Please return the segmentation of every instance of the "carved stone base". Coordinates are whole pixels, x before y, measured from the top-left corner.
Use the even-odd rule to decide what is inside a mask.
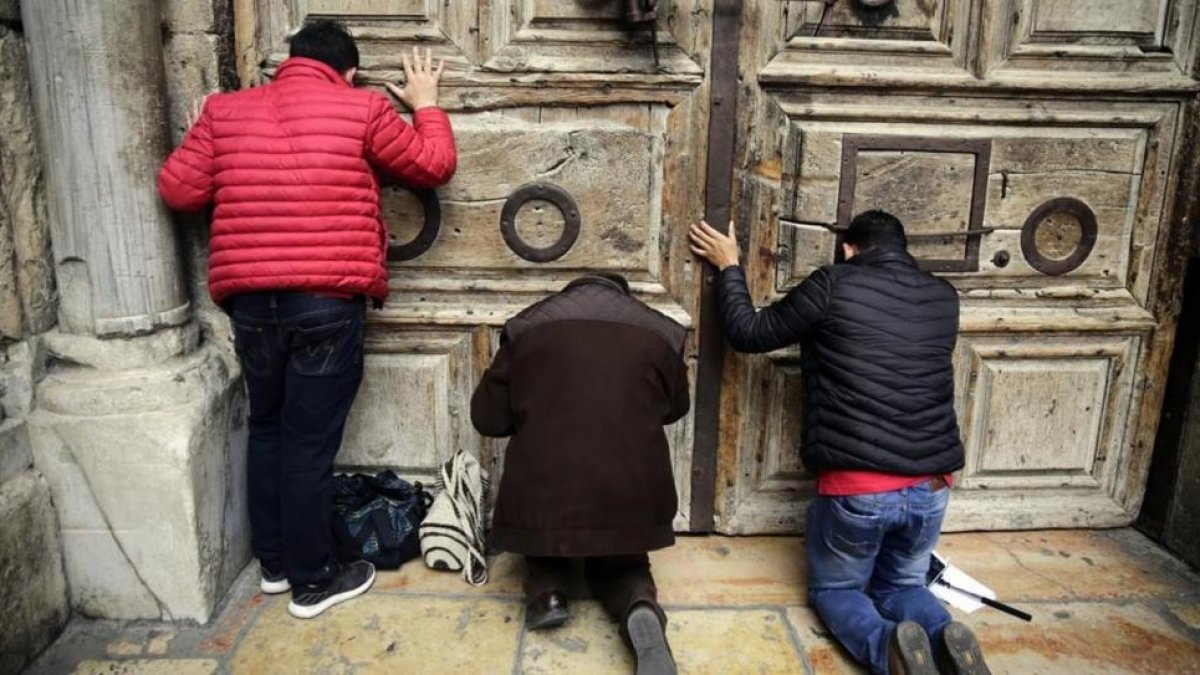
[[[142,618],[207,621],[220,598],[250,557],[245,497],[245,395],[229,356],[209,344],[187,355],[115,371],[78,365],[79,359],[51,360],[38,390],[38,406],[29,418],[35,464],[50,483],[61,522],[64,557],[73,608],[88,616],[121,619]]]

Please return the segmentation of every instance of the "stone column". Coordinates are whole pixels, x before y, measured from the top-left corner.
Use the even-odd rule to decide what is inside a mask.
[[[156,194],[156,174],[169,148],[163,57],[163,20],[158,0],[39,0],[21,2],[31,82],[44,161],[55,273],[61,298],[58,329],[40,337],[48,360],[37,387],[37,407],[28,417],[34,461],[49,483],[61,524],[64,565],[74,609],[92,617],[205,620],[249,557],[244,495],[245,403],[235,361],[225,346],[202,341],[189,301],[174,223]]]
[[[40,0],[22,3],[34,97],[46,166],[51,230],[60,290],[60,327],[64,332],[102,336],[145,334],[163,326],[183,325],[189,318],[189,306],[170,218],[154,191],[157,170],[168,148],[161,20],[158,0]]]

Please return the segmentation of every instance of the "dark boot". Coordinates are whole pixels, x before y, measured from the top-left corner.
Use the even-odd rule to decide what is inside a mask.
[[[991,675],[991,671],[985,663],[981,647],[972,631],[965,625],[959,622],[951,622],[944,630],[940,647],[940,670],[946,675]]]
[[[560,591],[551,591],[542,594],[528,602],[526,606],[525,625],[528,630],[544,630],[558,627],[566,623],[570,617],[567,595]]]
[[[926,632],[919,624],[906,620],[898,625],[889,643],[888,654],[890,675],[939,675],[934,660],[934,655]]]
[[[663,624],[655,610],[648,603],[638,603],[629,614],[625,622],[626,633],[637,660],[637,675],[676,675],[677,668],[667,641]]]

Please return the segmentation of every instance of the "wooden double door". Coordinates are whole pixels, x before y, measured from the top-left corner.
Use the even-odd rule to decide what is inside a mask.
[[[495,476],[501,472],[504,444],[480,438],[470,427],[469,398],[508,317],[587,270],[619,271],[646,302],[692,328],[687,354],[697,386],[694,412],[669,430],[680,499],[679,528],[737,533],[797,532],[814,483],[798,459],[803,405],[797,350],[750,357],[729,353],[715,328],[711,280],[686,249],[686,226],[702,217],[733,214],[741,226],[753,296],[768,303],[835,258],[837,234],[853,214],[874,206],[896,212],[911,230],[914,255],[959,288],[963,304],[962,332],[956,354],[958,408],[967,454],[949,524],[955,529],[1094,526],[1127,524],[1141,502],[1171,344],[1182,220],[1177,195],[1190,102],[1196,89],[1197,0],[893,0],[880,6],[858,0],[659,0],[654,28],[625,23],[625,0],[236,0],[235,18],[245,81],[269,75],[286,54],[286,36],[309,18],[332,17],[349,24],[359,41],[367,86],[401,76],[399,56],[413,45],[428,46],[448,63],[442,94],[460,145],[459,174],[435,192],[386,191],[386,220],[393,233],[392,298],[369,322],[366,377],[339,462],[353,468],[395,467],[408,476],[425,477],[459,447],[475,452]]]

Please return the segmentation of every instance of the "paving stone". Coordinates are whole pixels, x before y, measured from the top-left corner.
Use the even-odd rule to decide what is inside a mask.
[[[939,544],[939,552],[951,559],[953,563],[995,590],[1000,598],[1012,601],[1169,597],[1194,589],[1194,583],[1165,567],[1159,559],[1133,554],[1102,531],[1085,530],[945,535]]]
[[[1041,673],[1170,673],[1179,675],[1200,672],[1200,645],[1173,629],[1162,617],[1142,603],[1048,603],[1025,606],[1034,616],[1034,623],[1025,623],[997,612],[981,610],[962,619],[977,635],[990,668],[995,675]]]
[[[661,602],[675,605],[804,604],[806,595],[803,539],[796,537],[754,537],[736,538],[714,537],[680,537],[674,547],[650,554]]]
[[[429,569],[420,559],[408,562],[397,571],[379,571],[373,592],[412,592],[424,594],[454,594],[511,597],[521,597],[525,568],[522,557],[509,554],[501,554],[489,560],[489,582],[481,587],[471,587],[460,574]]]
[[[261,607],[267,603],[283,604],[286,596],[270,597],[255,591],[251,596],[228,606],[214,624],[212,632],[199,643],[198,648],[201,653],[208,655],[224,655],[229,653],[237,643],[237,639],[251,622]],[[256,563],[252,563],[252,567],[257,567]]]
[[[815,675],[850,675],[861,673],[862,669],[856,665],[852,658],[841,648],[827,631],[815,612],[805,607],[789,607],[786,611],[786,616],[805,654],[805,658]]]
[[[786,621],[782,613],[774,610],[736,609],[707,610],[705,609],[669,611],[668,636],[681,673],[722,675],[737,673],[803,673],[802,661],[788,634]]]
[[[216,660],[208,659],[145,659],[141,660],[86,660],[81,662],[75,671],[75,675],[210,675],[218,670],[219,664]]]
[[[260,615],[237,647],[230,665],[231,672],[251,674],[310,672],[403,673],[511,673],[517,648],[521,617],[519,603],[486,598],[469,600],[371,593],[332,609],[316,619],[304,621],[288,616],[284,602],[273,603]]]
[[[1191,630],[1200,632],[1200,605],[1194,599],[1191,603],[1183,602],[1170,602],[1165,604],[1167,608],[1175,618],[1188,626]]]
[[[554,630],[525,633],[520,666],[524,675],[552,675],[560,673],[584,675],[632,672],[635,661],[619,635],[617,625],[611,621],[599,603],[592,601],[572,603],[572,619],[566,625]]]

